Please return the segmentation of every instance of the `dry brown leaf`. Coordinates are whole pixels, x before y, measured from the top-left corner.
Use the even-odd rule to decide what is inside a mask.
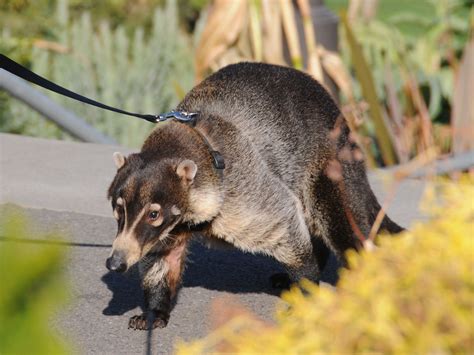
[[[252,61],[252,57],[247,57],[242,54],[237,47],[232,47],[228,49],[209,67],[213,70],[211,71],[216,71],[228,65],[233,64],[244,61]]]
[[[283,35],[282,28],[281,9],[278,3],[273,0],[262,0],[262,11],[263,53],[263,57],[266,62],[274,64],[284,65],[286,64],[283,56]]]
[[[452,149],[454,153],[460,153],[474,149],[474,102],[472,98],[474,91],[474,37],[469,41],[466,45],[456,78],[454,90],[452,114],[451,119],[453,144]]]
[[[237,41],[238,36],[242,29],[246,20],[248,7],[246,0],[235,1],[229,0],[215,0],[209,14],[208,20],[201,36],[196,52],[195,59],[196,75],[198,81],[202,80],[206,71],[227,48]]]
[[[301,51],[295,19],[294,9],[291,0],[280,0],[279,3],[281,7],[282,19],[283,27],[289,50],[292,64],[295,68],[301,70],[303,66],[302,63]]]
[[[263,326],[271,326],[260,319],[239,302],[238,297],[228,295],[219,297],[214,300],[211,305],[211,325],[212,329],[216,329],[220,328],[227,323],[233,320],[234,318],[244,316],[250,319]]]
[[[253,58],[257,61],[262,61],[263,57],[262,49],[263,43],[262,45],[262,40],[261,15],[261,11],[256,0],[249,0],[249,31],[253,52]]]
[[[33,46],[41,49],[45,49],[48,50],[62,54],[68,53],[69,52],[69,48],[59,43],[41,39],[37,39],[33,41]]]
[[[350,0],[348,6],[348,17],[351,22],[355,20],[358,16],[359,12],[361,8],[362,2],[364,0]]]
[[[376,14],[378,6],[379,0],[363,0],[362,9],[363,18],[368,21],[374,18]]]
[[[417,150],[419,152],[429,149],[433,144],[433,131],[432,124],[428,108],[421,92],[420,86],[417,80],[413,74],[409,73],[408,72],[406,80],[408,87],[410,96],[418,112],[418,116],[420,124],[419,146]]]
[[[245,330],[250,332],[253,328],[256,332],[271,328],[271,325],[263,321],[241,304],[235,296],[222,296],[213,301],[211,305],[211,326],[213,330],[225,329],[224,326],[234,321],[238,318],[245,319]],[[211,352],[222,353],[231,353],[235,351],[234,346],[228,341],[224,339],[228,338],[221,336],[216,338],[216,341]],[[237,331],[240,329],[235,329],[233,330]]]
[[[348,17],[351,22],[361,18],[364,20],[369,20],[373,18],[376,14],[378,6],[379,0],[350,0],[348,6]]]
[[[301,13],[303,23],[304,35],[306,44],[308,59],[308,63],[307,72],[311,75],[317,80],[324,85],[324,79],[320,59],[318,54],[316,50],[317,44],[315,33],[315,28],[312,20],[309,2],[308,0],[296,0]]]
[[[336,84],[341,91],[343,95],[347,98],[349,102],[354,103],[355,101],[353,94],[352,84],[352,80],[350,75],[345,66],[341,58],[337,53],[330,51],[326,49],[322,46],[317,46],[317,54],[320,56],[322,65],[324,69],[331,78]]]
[[[361,122],[360,115],[361,117],[360,111],[353,95],[352,79],[341,58],[337,53],[328,50],[321,46],[317,46],[317,52],[321,60],[322,66],[331,79],[335,82],[338,88],[347,99],[350,107],[349,114],[345,114],[349,126],[352,131],[356,131],[358,126],[360,126]]]

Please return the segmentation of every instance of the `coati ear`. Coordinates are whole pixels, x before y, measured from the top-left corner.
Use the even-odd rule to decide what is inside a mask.
[[[118,170],[119,169],[125,164],[125,157],[121,154],[123,153],[118,152],[114,152],[113,155],[113,159],[115,164]]]
[[[191,160],[183,160],[178,166],[176,170],[177,175],[183,179],[185,179],[188,183],[192,183],[197,172],[197,165]]]

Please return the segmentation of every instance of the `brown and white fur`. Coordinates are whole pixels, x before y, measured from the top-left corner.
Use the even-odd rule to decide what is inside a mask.
[[[118,171],[108,193],[118,224],[118,233],[107,265],[110,270],[123,271],[139,261],[147,310],[143,315],[132,317],[128,326],[135,329],[146,329],[148,313],[154,317],[153,327],[164,327],[168,321],[172,299],[179,284],[185,263],[187,246],[191,237],[199,233],[203,239],[225,241],[244,251],[269,255],[285,265],[292,279],[296,281],[304,277],[317,282],[331,249],[344,263],[344,253],[349,248],[360,249],[360,242],[355,234],[368,235],[380,207],[369,185],[360,152],[338,108],[323,87],[310,77],[294,69],[258,63],[241,63],[224,68],[212,75],[192,90],[178,107],[178,111],[199,112],[195,128],[176,121],[159,124],[146,140],[140,152],[126,157],[116,152],[114,158]],[[210,152],[201,135],[205,136],[214,150],[218,150],[225,159],[226,167],[222,172],[213,166]],[[392,233],[403,229],[386,217],[380,227]]]

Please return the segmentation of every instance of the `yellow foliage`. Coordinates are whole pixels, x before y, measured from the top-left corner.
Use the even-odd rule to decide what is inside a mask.
[[[178,355],[223,352],[258,354],[377,353],[418,354],[435,353],[472,353],[474,349],[474,189],[473,181],[462,181],[457,184],[444,183],[430,189],[423,206],[429,206],[431,218],[429,222],[415,224],[410,230],[396,237],[380,236],[379,247],[374,252],[348,253],[350,270],[343,269],[336,290],[315,285],[306,280],[282,296],[287,303],[279,305],[276,316],[277,326],[265,326],[248,317],[238,317],[205,338],[189,344],[179,344],[177,348]]]

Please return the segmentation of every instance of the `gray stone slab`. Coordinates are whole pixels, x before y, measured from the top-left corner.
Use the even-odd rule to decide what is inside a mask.
[[[0,134],[0,203],[15,203],[26,207],[39,208],[44,208],[61,211],[71,211],[96,215],[109,216],[111,212],[106,197],[106,191],[115,173],[115,169],[112,158],[112,153],[118,150],[129,154],[131,150],[113,146],[41,139],[8,134]]]

